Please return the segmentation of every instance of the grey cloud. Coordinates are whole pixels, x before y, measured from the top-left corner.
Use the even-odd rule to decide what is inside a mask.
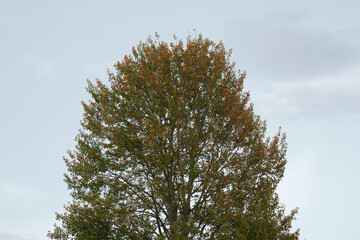
[[[320,76],[329,75],[340,72],[352,66],[360,61],[359,49],[354,39],[360,39],[360,32],[357,28],[352,31],[345,31],[341,32],[337,31],[329,32],[322,31],[304,24],[301,22],[305,22],[306,14],[284,15],[285,16],[273,14],[265,17],[259,20],[241,19],[232,23],[228,27],[233,29],[229,34],[229,38],[231,45],[235,50],[233,56],[241,68],[246,68],[250,74],[260,77],[261,80],[271,79],[284,80],[288,81]]]
[[[35,239],[25,238],[21,236],[7,233],[1,232],[0,233],[0,240],[33,240]]]
[[[360,116],[360,110],[358,106],[360,105],[360,81],[357,77],[360,73],[360,67],[356,67],[350,71],[347,71],[342,74],[335,75],[330,77],[326,77],[312,78],[304,81],[294,82],[275,82],[268,84],[267,88],[256,93],[253,97],[259,107],[260,112],[273,115],[277,115],[283,117],[299,117],[306,118],[321,117],[330,118],[342,116]]]

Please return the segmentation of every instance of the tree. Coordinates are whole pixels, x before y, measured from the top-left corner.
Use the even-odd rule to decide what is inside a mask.
[[[65,179],[74,200],[65,207],[65,213],[56,215],[62,226],[55,225],[55,230],[47,235],[52,239],[220,239],[298,239],[299,231],[291,232],[291,224],[297,209],[286,215],[275,191],[283,175],[286,162],[286,148],[285,135],[280,132],[271,138],[266,136],[266,123],[253,112],[253,105],[249,103],[249,93],[242,90],[245,74],[235,70],[235,64],[230,62],[231,51],[226,51],[222,43],[217,44],[199,35],[184,42],[177,39],[170,44],[160,41],[157,34],[155,41],[151,38],[133,48],[132,53],[116,64],[116,73],[109,72],[109,85],[97,80],[96,85],[88,81],[88,90],[92,98],[88,103],[82,102],[85,112],[75,151],[68,152],[69,157],[65,159],[68,170]]]

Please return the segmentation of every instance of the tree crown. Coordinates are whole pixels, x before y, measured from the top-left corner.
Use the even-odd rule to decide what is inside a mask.
[[[280,132],[272,138],[266,137],[266,124],[254,113],[249,94],[243,91],[243,85],[246,74],[235,70],[235,65],[230,61],[231,51],[226,51],[222,43],[216,43],[200,35],[194,38],[188,37],[186,42],[176,39],[171,44],[155,39],[149,38],[132,49],[132,53],[116,64],[116,73],[109,72],[109,85],[98,81],[94,84],[89,81],[87,89],[92,99],[87,103],[83,102],[84,116],[76,147],[65,160],[68,168],[65,180],[72,192],[73,202],[66,206],[64,214],[57,214],[57,219],[62,222],[62,227],[56,227],[49,237],[53,239],[298,239],[299,231],[290,232],[296,209],[289,215],[284,215],[284,207],[280,205],[275,190],[284,173],[286,161],[286,148],[285,135]]]

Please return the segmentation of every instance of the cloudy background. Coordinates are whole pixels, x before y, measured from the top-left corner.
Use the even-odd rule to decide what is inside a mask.
[[[66,171],[62,156],[75,145],[74,139],[80,126],[82,115],[81,101],[89,98],[85,90],[86,78],[106,80],[106,70],[130,51],[132,46],[158,31],[162,40],[171,41],[173,33],[184,39],[189,34],[194,34],[193,29],[214,41],[223,41],[226,48],[233,48],[232,58],[238,69],[247,70],[246,89],[250,91],[256,112],[268,121],[268,133],[273,135],[280,125],[287,134],[289,147],[287,169],[279,190],[280,198],[289,210],[299,206],[298,220],[293,224],[301,229],[301,239],[351,240],[360,238],[359,171],[360,165],[358,152],[360,128],[360,14],[360,1],[356,0],[306,0],[198,1],[194,0],[176,1],[92,1],[88,0],[66,1],[34,1],[0,0],[0,164],[0,240],[42,240],[55,223],[55,211],[62,211],[62,207],[70,198],[62,174]]]

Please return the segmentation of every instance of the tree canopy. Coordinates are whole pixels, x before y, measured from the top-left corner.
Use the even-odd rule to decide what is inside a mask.
[[[160,41],[157,34],[155,40],[150,37],[133,48],[131,53],[115,64],[116,73],[108,72],[109,84],[97,80],[95,84],[89,81],[87,89],[92,99],[83,103],[84,114],[75,149],[65,159],[68,171],[64,176],[73,200],[65,206],[65,213],[55,214],[61,224],[47,235],[52,239],[169,239],[173,240],[192,239],[277,239],[288,240],[299,239],[299,230],[292,232],[291,226],[296,214],[296,209],[286,216],[284,206],[280,204],[275,190],[284,173],[286,161],[286,148],[285,135],[279,131],[274,137],[266,137],[266,123],[254,113],[249,94],[243,90],[245,72],[236,71],[234,63],[230,61],[231,51],[226,50],[221,42],[216,43],[200,35],[183,41],[174,37],[174,42],[168,43]]]

